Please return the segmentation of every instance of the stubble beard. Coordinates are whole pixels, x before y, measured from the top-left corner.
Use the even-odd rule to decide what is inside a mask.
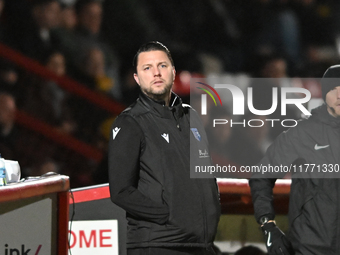
[[[331,115],[336,118],[339,119],[340,119],[340,114],[338,113],[337,112],[334,108],[328,105],[327,104],[328,111],[330,114]]]
[[[154,89],[152,86],[149,88],[142,91],[149,97],[157,101],[165,101],[166,99],[169,95],[172,87],[172,83],[170,84],[166,84],[166,86],[161,90]]]

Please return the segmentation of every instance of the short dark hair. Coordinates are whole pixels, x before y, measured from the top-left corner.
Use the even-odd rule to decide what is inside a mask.
[[[152,41],[142,45],[138,50],[133,59],[133,67],[135,68],[135,72],[137,72],[137,65],[139,54],[143,52],[156,51],[162,51],[166,53],[173,67],[174,65],[174,63],[170,52],[168,48],[163,44],[157,41]]]

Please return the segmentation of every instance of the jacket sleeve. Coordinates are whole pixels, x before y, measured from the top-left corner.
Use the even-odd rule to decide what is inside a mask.
[[[137,122],[130,116],[122,114],[118,117],[114,123],[111,132],[109,144],[109,183],[111,200],[135,218],[141,219],[159,224],[164,224],[167,222],[169,215],[169,211],[166,204],[157,203],[144,195],[137,189],[139,177],[140,165],[140,156],[143,150],[144,136],[142,131]]]
[[[255,217],[258,222],[262,216],[269,216],[270,219],[274,219],[275,215],[273,204],[273,189],[277,178],[283,178],[287,174],[287,170],[290,169],[294,161],[298,158],[298,154],[294,145],[298,140],[297,127],[289,129],[290,130],[279,135],[272,145],[268,149],[263,159],[256,165],[262,170],[267,167],[267,173],[261,172],[253,173],[249,181],[255,213]],[[277,167],[278,171],[268,171],[271,167]]]

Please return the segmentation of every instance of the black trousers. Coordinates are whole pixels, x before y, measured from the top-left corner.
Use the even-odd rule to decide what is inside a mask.
[[[215,251],[211,248],[207,250],[208,249],[202,248],[189,248],[185,247],[169,248],[150,247],[148,248],[141,248],[127,249],[127,255],[215,255]]]

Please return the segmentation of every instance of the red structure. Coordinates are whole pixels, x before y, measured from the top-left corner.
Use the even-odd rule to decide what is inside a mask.
[[[37,254],[47,254],[68,255],[68,248],[69,194],[69,177],[62,175],[56,175],[49,177],[41,177],[23,182],[15,183],[0,188],[0,222],[1,226],[0,239],[0,246],[14,250],[31,249]]]

